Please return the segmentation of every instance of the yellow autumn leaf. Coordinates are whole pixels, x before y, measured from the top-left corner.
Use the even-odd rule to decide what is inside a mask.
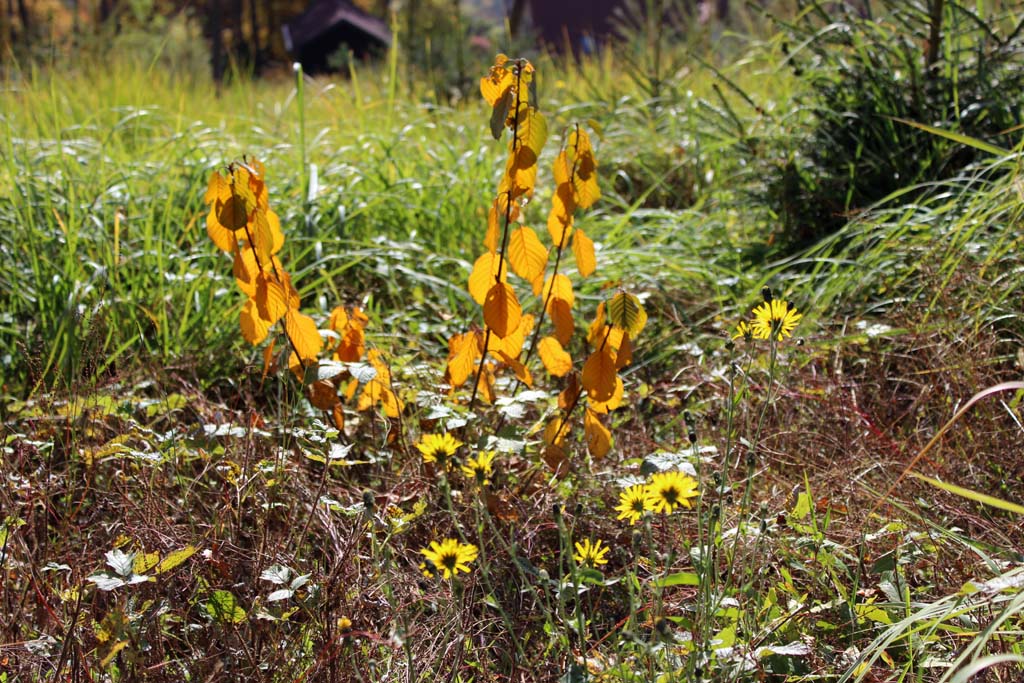
[[[490,290],[495,284],[500,267],[502,283],[507,280],[507,263],[503,263],[496,253],[485,252],[475,262],[468,281],[468,291],[478,304],[483,305]]]
[[[322,348],[323,342],[314,320],[294,309],[289,309],[285,316],[285,330],[299,357],[303,362],[315,361]]]
[[[622,403],[624,396],[624,386],[622,378],[616,375],[615,379],[616,383],[615,388],[611,397],[604,401],[598,401],[593,399],[588,396],[588,401],[589,409],[599,413],[605,414],[619,407]]]
[[[557,339],[550,336],[541,339],[538,345],[538,354],[544,366],[548,373],[554,376],[561,377],[572,370],[572,359],[569,353],[565,351]]]
[[[376,379],[388,386],[390,386],[392,379],[389,365],[385,361],[382,352],[378,349],[371,349],[367,354],[367,361],[376,371]]]
[[[533,381],[532,376],[527,367],[516,358],[502,352],[498,352],[497,355],[504,365],[512,369],[514,374],[518,380],[528,387],[532,387]]]
[[[499,354],[504,354],[511,357],[518,357],[521,352],[526,338],[532,330],[535,322],[535,317],[531,314],[525,314],[521,316],[519,325],[515,331],[503,338],[499,338],[493,333],[488,340],[487,351],[493,355],[500,357]]]
[[[268,266],[272,257],[275,237],[265,209],[259,208],[253,212],[248,225],[248,233],[252,240],[250,247],[254,249],[261,265]]]
[[[591,410],[586,409],[584,419],[584,434],[588,449],[591,455],[597,458],[602,458],[611,450],[611,435],[609,431],[600,421],[598,415]]]
[[[585,130],[578,126],[570,133],[567,146],[568,155],[571,166],[573,191],[576,204],[579,208],[584,209],[588,208],[600,198],[601,194],[596,175],[597,163],[588,135]]]
[[[555,297],[548,302],[548,313],[555,328],[555,332],[554,336],[563,347],[567,347],[570,343],[574,330],[574,319],[572,314],[571,305],[563,299]]]
[[[569,184],[558,185],[552,197],[552,207],[548,217],[547,225],[548,231],[554,245],[563,248],[568,243],[573,231],[573,215],[574,201],[572,197],[572,190]]]
[[[225,176],[218,171],[214,171],[211,175],[206,192],[204,196],[204,204],[213,204],[218,200],[225,201],[231,196],[231,185]]]
[[[240,312],[240,325],[244,338],[252,344],[256,345],[262,342],[268,335],[271,323],[261,318],[256,304],[253,299],[247,299]]]
[[[481,365],[481,375],[478,387],[479,394],[484,401],[489,404],[493,404],[496,400],[495,383],[495,377],[494,373],[495,367],[494,363],[486,362]]]
[[[490,67],[488,75],[482,78],[480,84],[481,93],[485,100],[493,107],[515,83],[515,75],[503,65],[509,60],[505,55],[499,54],[496,58],[494,66]]]
[[[272,210],[267,207],[265,214],[269,227],[271,238],[271,254],[277,254],[283,246],[285,240],[284,235],[281,229],[279,216]]]
[[[449,352],[447,366],[448,383],[453,389],[461,386],[473,374],[475,367],[475,362],[481,357],[480,344],[477,331],[460,334],[456,334],[449,341]]]
[[[542,300],[548,303],[550,307],[550,299],[557,298],[564,300],[571,308],[574,304],[575,300],[571,281],[565,274],[557,273],[547,278],[543,289]]]
[[[559,393],[558,400],[558,405],[559,409],[567,413],[571,413],[581,394],[581,389],[579,383],[579,372],[572,371],[567,377],[564,389]]]
[[[628,333],[623,333],[620,343],[616,349],[615,361],[617,371],[632,362],[632,344]]]
[[[510,233],[507,247],[508,261],[515,273],[526,280],[532,282],[538,279],[542,279],[546,267],[548,255],[547,250],[542,244],[533,230],[525,226],[521,226]]]
[[[514,291],[511,286],[504,282],[494,283],[490,289],[483,304],[483,312],[485,324],[500,338],[504,338],[515,331],[519,326],[521,319],[521,308]]]
[[[233,272],[238,286],[248,297],[252,298],[256,296],[257,287],[257,283],[256,279],[260,272],[260,270],[256,263],[255,255],[251,250],[245,249],[234,251]]]
[[[577,269],[581,277],[585,278],[592,274],[596,269],[596,259],[594,245],[593,241],[578,227],[573,234],[573,251],[576,259]]]
[[[557,416],[548,422],[544,430],[543,439],[544,443],[548,445],[561,445],[564,441],[568,431],[568,425],[564,424],[562,416]]]
[[[256,279],[256,294],[254,298],[258,308],[260,316],[271,324],[276,323],[290,308],[295,309],[299,308],[300,303],[297,291],[291,285],[290,278],[287,273],[282,273],[284,281],[280,281],[266,270],[259,273]]]
[[[230,196],[226,202],[218,199],[211,207],[206,219],[207,234],[218,248],[229,253],[234,252],[237,248],[237,241],[234,229],[230,229],[222,223],[221,208],[228,202],[233,210],[224,213],[223,219],[232,222],[234,213],[233,208],[236,204]]]
[[[589,398],[598,402],[603,402],[608,400],[614,395],[617,377],[614,359],[609,349],[601,348],[593,352],[584,364],[582,371],[582,385],[586,390]]]

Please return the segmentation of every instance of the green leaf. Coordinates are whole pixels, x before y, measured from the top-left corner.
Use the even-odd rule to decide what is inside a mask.
[[[979,139],[958,133],[938,128],[914,121],[897,117],[887,117],[904,124],[911,126],[930,133],[974,148],[997,156],[1004,157],[1008,156],[1013,153],[1009,150],[991,144]]]
[[[206,612],[216,621],[223,624],[236,624],[242,622],[246,617],[246,612],[238,603],[236,598],[231,592],[223,590],[215,590],[210,593],[210,597],[205,606]]]
[[[677,572],[663,577],[654,579],[653,584],[658,587],[667,587],[683,585],[690,586],[698,586],[700,583],[698,575],[693,572]]]
[[[606,305],[606,313],[609,324],[625,330],[633,340],[638,337],[646,322],[647,315],[636,296],[619,291]]]
[[[970,500],[1006,511],[1018,514],[1024,514],[1024,506],[965,488],[944,482],[916,473],[910,475],[938,488]]]
[[[490,119],[490,130],[493,137],[497,140],[501,138],[512,100],[513,96],[511,89],[507,89],[503,95],[495,102]]]
[[[162,559],[157,566],[155,572],[159,574],[167,572],[179,566],[196,552],[196,547],[189,545],[181,549],[171,552]]]

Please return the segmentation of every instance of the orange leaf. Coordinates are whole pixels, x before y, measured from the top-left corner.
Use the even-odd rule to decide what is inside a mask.
[[[479,385],[479,394],[484,401],[490,404],[494,403],[496,399],[495,387],[494,364],[490,362],[482,363],[481,377]]]
[[[569,159],[572,165],[574,198],[578,207],[584,209],[588,208],[600,198],[601,194],[596,175],[597,162],[594,156],[589,137],[585,130],[577,126],[570,134],[567,144]]]
[[[218,200],[225,201],[231,196],[231,186],[227,179],[218,171],[214,171],[211,175],[206,192],[204,196],[204,204],[212,204]]]
[[[608,401],[614,394],[616,387],[616,373],[614,359],[609,349],[605,348],[594,351],[584,364],[582,372],[582,385],[587,391],[589,398],[598,402]]]
[[[548,336],[541,339],[538,345],[538,353],[540,358],[546,369],[551,375],[559,377],[563,376],[572,369],[572,358],[564,349],[556,338]]]
[[[487,76],[482,78],[480,83],[481,93],[485,100],[493,107],[515,83],[515,76],[503,66],[509,59],[504,55],[499,54],[496,58],[495,65],[491,67]]]
[[[260,317],[256,303],[251,299],[247,299],[241,310],[240,317],[240,324],[243,336],[249,342],[254,345],[258,344],[264,340],[268,335],[271,323]]]
[[[624,395],[624,386],[621,377],[615,376],[616,383],[614,391],[611,397],[604,401],[597,401],[588,397],[589,409],[599,413],[605,414],[619,407],[622,403]]]
[[[487,351],[497,356],[503,353],[508,356],[515,358],[519,356],[526,338],[532,330],[535,320],[534,316],[530,314],[521,315],[520,323],[518,327],[515,331],[504,338],[500,339],[494,334],[490,335],[488,342]]]
[[[569,471],[569,464],[564,447],[555,445],[549,445],[544,448],[542,458],[545,463],[552,471],[557,478],[561,479],[568,475]]]
[[[378,349],[371,349],[367,355],[367,361],[376,371],[376,379],[389,387],[391,383],[391,377],[390,368],[384,360],[382,352]]]
[[[328,325],[328,328],[338,333],[339,335],[344,333],[349,324],[349,318],[344,306],[337,306],[331,312]]]
[[[449,353],[447,367],[448,382],[453,389],[459,387],[474,373],[475,361],[481,357],[480,344],[478,337],[478,332],[474,331],[463,334],[456,334],[449,341]]]
[[[563,299],[557,297],[550,300],[548,306],[548,313],[555,328],[555,337],[563,347],[567,347],[571,340],[574,330],[574,319],[572,313],[570,304]]]
[[[507,264],[503,264],[498,255],[488,252],[483,254],[476,260],[468,282],[468,291],[478,304],[484,305],[488,292],[495,285],[500,263],[501,265],[501,281],[505,282],[507,278]]]
[[[564,443],[567,434],[569,430],[568,425],[564,424],[561,416],[557,416],[549,421],[544,430],[543,439],[544,443],[548,445],[560,445]]]
[[[608,453],[611,448],[611,435],[609,431],[600,421],[596,413],[589,409],[585,411],[584,424],[584,433],[587,444],[588,450],[595,458],[602,458]]]
[[[264,360],[262,377],[265,379],[270,372],[275,369],[276,365],[273,359],[275,344],[275,340],[271,338],[271,342],[264,348],[263,357]]]
[[[256,263],[255,254],[250,249],[243,249],[234,251],[233,273],[238,286],[248,297],[252,298],[256,296],[257,287],[256,279],[260,271]]]
[[[267,272],[267,270],[259,273],[256,279],[256,295],[254,299],[258,307],[260,316],[272,324],[277,322],[290,309],[297,309],[299,305],[299,298],[297,293],[291,285],[289,276],[284,273],[284,282],[279,282],[277,278]]]
[[[558,402],[559,409],[566,412],[571,412],[577,402],[580,395],[579,376],[577,372],[574,371],[569,374],[564,390],[559,393]]]
[[[628,334],[622,334],[621,342],[616,352],[616,369],[619,370],[632,362],[632,344]]]
[[[250,246],[254,248],[259,262],[265,266],[269,264],[272,256],[275,237],[265,209],[260,208],[253,212],[252,218],[249,223],[249,234],[254,243]],[[283,236],[281,238],[283,244]]]
[[[535,232],[530,227],[522,226],[510,232],[507,252],[510,265],[515,273],[528,281],[532,282],[543,277],[548,257],[547,249],[542,245]]]
[[[299,357],[304,361],[315,361],[322,347],[323,342],[314,320],[294,309],[289,309],[285,317],[285,330]]]
[[[207,231],[208,235],[217,247],[226,252],[234,252],[237,248],[237,243],[235,232],[225,227],[219,220],[217,206],[223,203],[218,199],[207,214],[206,223]]]
[[[327,411],[331,410],[340,402],[335,385],[330,380],[319,380],[311,384],[308,389],[308,399],[313,406],[321,410]]]
[[[279,216],[272,209],[266,208],[266,218],[269,225],[271,240],[271,253],[275,254],[279,252],[283,245],[285,240],[284,235],[281,229]]]
[[[549,292],[553,298],[558,298],[563,299],[571,308],[574,303],[574,295],[571,281],[565,274],[557,273],[548,278],[544,286],[542,300],[548,303],[550,309]]]
[[[580,229],[577,228],[573,236],[573,249],[576,260],[577,268],[581,277],[587,277],[595,271],[596,267],[596,259],[593,241]]]
[[[344,413],[340,402],[334,406],[332,413],[332,417],[335,428],[340,432],[344,432]]]
[[[552,207],[548,217],[547,225],[548,231],[554,245],[563,248],[567,244],[573,230],[573,214],[572,210],[573,204],[571,187],[567,184],[558,185],[552,197]]]
[[[488,292],[483,305],[484,323],[500,338],[504,338],[517,330],[521,320],[521,308],[514,291],[507,283],[501,282],[493,285]]]

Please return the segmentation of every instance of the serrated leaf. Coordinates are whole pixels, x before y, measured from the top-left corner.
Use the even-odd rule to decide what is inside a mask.
[[[611,448],[611,435],[608,429],[601,423],[599,418],[596,413],[588,408],[585,412],[584,421],[584,434],[588,449],[591,455],[597,458],[602,458],[608,453]]]
[[[591,275],[596,269],[596,258],[593,241],[578,227],[573,234],[573,251],[576,259],[577,269],[581,277],[585,278]]]
[[[291,598],[294,592],[291,588],[283,588],[272,592],[266,598],[267,602],[274,602],[284,600]]]
[[[293,309],[289,309],[285,317],[285,330],[300,359],[304,361],[315,361],[322,348],[323,342],[315,322],[313,319]]]
[[[185,547],[167,554],[156,566],[155,573],[160,574],[168,572],[179,566],[187,560],[196,552],[196,548],[190,544]]]
[[[475,365],[475,361],[481,357],[478,338],[476,332],[469,332],[464,334],[456,334],[449,341],[449,355],[447,365],[447,372],[450,385],[454,388],[461,386],[473,372]]]
[[[125,580],[118,576],[105,572],[89,576],[87,580],[94,583],[100,590],[106,591],[110,591],[122,586],[127,585]]]
[[[567,145],[568,156],[571,169],[574,198],[578,207],[582,209],[588,208],[600,198],[601,194],[597,181],[597,162],[588,136],[585,130],[578,126],[570,133]]]
[[[615,393],[617,376],[613,357],[607,348],[603,348],[594,351],[583,365],[581,381],[590,399],[599,402],[608,401]]]
[[[542,245],[534,230],[524,225],[510,232],[507,251],[509,263],[516,274],[530,282],[543,277],[548,257],[547,249]]]
[[[636,296],[623,292],[619,292],[607,302],[605,312],[609,324],[624,330],[632,338],[637,338],[647,322],[647,315]]]
[[[563,376],[572,370],[572,359],[569,353],[567,353],[557,339],[550,336],[541,339],[538,345],[538,354],[544,366],[548,373],[559,378]]]
[[[275,564],[266,568],[261,572],[260,577],[262,579],[278,585],[284,585],[289,583],[293,571],[289,568],[280,564]]]
[[[542,293],[542,301],[546,302],[550,310],[551,300],[556,298],[561,299],[571,308],[574,304],[575,299],[571,280],[565,275],[560,272],[548,277],[545,283]]]
[[[489,290],[483,305],[483,312],[485,324],[491,329],[492,333],[503,339],[516,330],[520,324],[521,316],[521,308],[514,291],[507,283],[496,283]]]
[[[133,572],[134,553],[129,554],[124,552],[117,547],[106,553],[105,556],[107,565],[111,567],[114,572],[123,577],[129,577]]]
[[[247,299],[240,312],[240,326],[244,338],[252,344],[256,345],[262,342],[268,336],[270,328],[270,323],[262,318],[259,313],[256,303],[253,299]]]
[[[475,262],[468,281],[468,291],[476,302],[482,306],[485,301],[488,293],[497,281],[498,272],[500,267],[502,283],[507,280],[507,264],[503,264],[498,255],[487,252],[479,257]]]
[[[222,590],[214,590],[209,594],[209,598],[205,604],[205,609],[208,615],[216,621],[223,624],[237,624],[245,620],[246,612],[239,604],[235,597],[230,591]]]

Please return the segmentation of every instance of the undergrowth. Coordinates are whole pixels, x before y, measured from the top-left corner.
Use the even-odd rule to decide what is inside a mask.
[[[351,83],[231,84],[198,123],[186,105],[203,91],[127,67],[101,92],[51,74],[5,91],[0,230],[4,367],[0,667],[2,680],[154,680],[499,681],[842,680],[1015,681],[1024,667],[1022,569],[1021,368],[1019,146],[982,154],[973,169],[936,183],[913,202],[862,212],[832,236],[791,257],[753,261],[752,244],[771,253],[769,211],[750,201],[769,135],[785,133],[792,78],[771,39],[731,68],[708,62],[654,100],[618,77],[611,60],[559,67],[552,60],[498,59],[480,85],[487,107],[447,108],[354,70]],[[576,87],[626,91],[613,102],[578,102]],[[985,141],[960,139],[976,154]]]

